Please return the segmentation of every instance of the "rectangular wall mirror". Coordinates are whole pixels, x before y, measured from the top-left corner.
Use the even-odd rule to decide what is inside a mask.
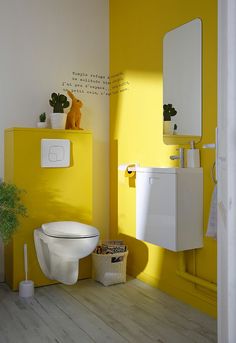
[[[198,142],[201,138],[202,132],[202,24],[200,19],[195,19],[165,34],[163,42],[163,105],[173,105],[171,106],[165,106],[165,113],[163,117],[163,139],[166,144],[180,144],[182,139],[183,144],[187,143],[191,138]]]

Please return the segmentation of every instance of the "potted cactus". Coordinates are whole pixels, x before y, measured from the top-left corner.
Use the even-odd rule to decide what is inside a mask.
[[[37,127],[40,128],[46,128],[47,126],[46,117],[46,113],[44,112],[40,114],[39,117],[39,122],[37,123]]]
[[[173,131],[173,135],[176,135],[177,133],[177,124],[174,124]]]
[[[171,117],[176,115],[177,113],[176,109],[174,108],[172,104],[164,104],[163,107],[163,120],[164,118],[163,127],[163,133],[166,134],[170,134],[172,133],[171,126]]]
[[[58,93],[52,93],[51,96],[51,100],[50,98],[49,103],[53,108],[53,114],[52,112],[50,116],[51,124],[52,128],[57,129],[65,129],[66,119],[67,119],[67,115],[68,114],[64,113],[64,109],[68,107],[69,105],[69,101],[68,101],[66,96],[62,94]]]

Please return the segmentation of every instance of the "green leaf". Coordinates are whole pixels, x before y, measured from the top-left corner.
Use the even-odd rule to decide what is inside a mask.
[[[69,101],[67,101],[63,104],[63,108],[67,108],[70,104]]]
[[[58,97],[57,92],[56,94],[55,92],[51,94],[51,99],[52,97],[53,101],[57,101]]]
[[[10,239],[12,235],[16,230],[19,224],[18,216],[26,216],[27,212],[26,207],[22,204],[20,195],[22,194],[22,190],[18,189],[15,185],[3,182],[1,182],[0,185],[0,235],[4,243],[7,243]]]

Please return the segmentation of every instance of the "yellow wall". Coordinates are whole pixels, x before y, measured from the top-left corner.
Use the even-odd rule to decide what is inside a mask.
[[[29,279],[33,280],[36,286],[46,285],[54,282],[46,278],[43,274],[39,266],[36,255],[33,238],[33,233],[34,229],[39,227],[46,222],[61,220],[70,220],[80,221],[86,223],[91,223],[92,217],[92,134],[88,132],[84,131],[14,128],[5,131],[5,181],[12,182],[25,191],[22,198],[28,212],[28,216],[20,221],[20,225],[11,242],[5,249],[6,259],[6,281],[13,289],[17,289],[19,281],[23,280],[24,276],[23,261],[23,247],[24,243],[28,243],[29,267]],[[56,139],[69,139],[71,143],[71,163],[69,168],[40,168],[41,142],[41,138]],[[91,265],[90,258],[85,258],[80,261],[80,278],[90,277],[91,273]]]
[[[204,143],[214,142],[215,138],[216,117],[217,63],[217,0],[177,0],[149,0],[144,2],[139,0],[110,0],[110,69],[111,75],[122,71],[129,82],[129,90],[111,97],[111,205],[111,236],[124,238],[129,246],[128,273],[135,276],[212,315],[216,316],[216,295],[187,281],[182,279],[176,275],[177,263],[177,253],[171,252],[156,246],[135,240],[135,187],[126,180],[122,173],[117,171],[118,165],[129,162],[136,162],[148,166],[174,166],[175,162],[170,161],[169,157],[177,147],[163,144],[162,131],[162,44],[165,33],[197,17],[202,19],[203,43],[203,83],[202,87],[203,101],[203,133],[201,142],[196,146],[201,149]],[[216,242],[210,238],[204,238],[204,248],[197,250],[195,264],[192,251],[186,253],[188,261],[188,271],[216,283]],[[214,158],[214,151],[206,150],[201,150],[201,164],[204,169],[204,233],[206,230],[211,196],[213,188],[210,171]]]

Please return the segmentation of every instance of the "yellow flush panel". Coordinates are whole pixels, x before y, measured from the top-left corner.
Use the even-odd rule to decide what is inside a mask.
[[[5,247],[5,269],[6,281],[12,289],[16,290],[20,281],[24,279],[23,252],[23,246],[26,242],[28,246],[28,257],[29,267],[28,278],[34,281],[36,286],[41,286],[57,282],[50,280],[45,277],[40,268],[37,260],[33,237],[34,229],[38,228],[44,223],[54,221],[62,221],[67,220],[78,221],[89,224],[92,220],[92,133],[84,131],[43,129],[23,128],[13,128],[5,130],[5,181],[16,184],[19,188],[23,189],[22,200],[26,207],[28,214],[26,218],[20,218],[20,224],[10,243]],[[45,168],[41,167],[41,139],[66,139],[70,141],[70,163],[69,167]],[[90,277],[91,273],[91,263],[90,258],[86,258],[80,261],[80,278]]]

